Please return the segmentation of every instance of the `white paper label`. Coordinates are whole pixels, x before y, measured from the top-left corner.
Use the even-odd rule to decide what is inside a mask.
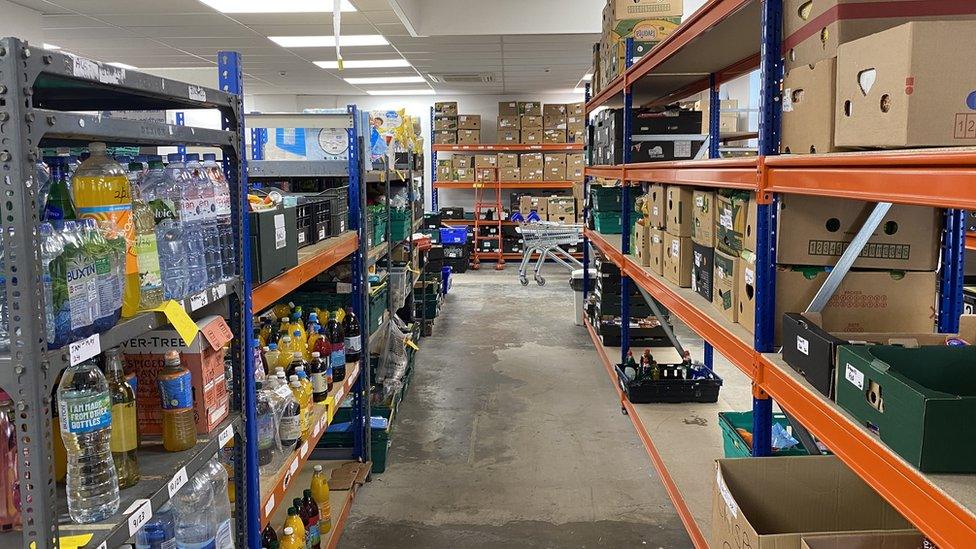
[[[674,141],[674,158],[687,158],[691,157],[692,146],[691,145],[691,141],[686,140]]]
[[[859,370],[849,363],[846,363],[845,376],[847,381],[859,388],[859,390],[864,390],[864,374]]]
[[[209,304],[209,299],[206,291],[190,296],[190,307],[191,311],[195,311]]]
[[[103,541],[101,544],[100,543],[96,549],[107,549],[107,541]]]
[[[699,195],[695,197],[695,201],[696,205],[699,209],[704,208],[704,197]]]
[[[671,255],[676,258],[680,256],[680,240],[676,239],[671,241]]]
[[[127,519],[129,535],[134,536],[153,516],[151,501],[147,499],[136,500],[130,508],[138,506]]]
[[[290,465],[288,470],[290,475],[293,475],[297,470],[299,465],[299,461],[298,459],[294,459]]]
[[[96,356],[101,353],[100,344],[100,339],[99,334],[95,334],[85,339],[77,342],[71,343],[69,347],[70,365],[76,365]]]
[[[654,205],[652,208],[652,214],[653,216],[657,216],[660,215],[660,210],[658,205]]]
[[[284,248],[287,244],[286,239],[287,233],[285,227],[283,214],[278,214],[274,216],[275,238],[275,248],[276,250]]]
[[[190,100],[205,102],[207,98],[206,92],[205,88],[198,86],[192,85],[188,85],[188,96]]]
[[[283,398],[287,398],[292,395],[291,388],[287,385],[282,385],[274,389],[277,395]]]
[[[300,448],[300,454],[303,459],[308,456],[309,450],[309,446],[308,441],[304,441]]]
[[[326,238],[325,227],[318,229],[318,240],[320,241],[325,239]]]
[[[214,301],[221,299],[227,295],[227,286],[224,282],[215,286],[211,289],[211,293]]]
[[[305,242],[306,238],[306,233],[307,232],[303,231],[298,234],[298,242],[299,244],[303,244]]]
[[[348,294],[352,292],[352,283],[340,283],[342,282],[336,284],[336,293],[341,294]]]
[[[724,228],[731,231],[733,227],[732,216],[733,213],[731,209],[724,208],[720,211],[719,218],[719,224]]]
[[[747,285],[755,285],[755,274],[753,270],[746,268],[744,271],[744,280]]]
[[[222,447],[226,445],[230,441],[234,434],[234,429],[233,425],[230,425],[222,431],[219,436],[218,441],[219,446]]]
[[[273,493],[269,499],[265,506],[264,511],[265,516],[269,518],[275,507],[275,498]]]
[[[182,467],[172,478],[167,485],[169,495],[171,499],[188,480],[186,468]]]
[[[793,112],[792,101],[792,89],[787,87],[782,95],[782,112]]]
[[[804,338],[800,336],[797,336],[796,341],[796,349],[805,355],[809,355],[809,342]]]
[[[716,482],[722,497],[729,511],[733,518],[738,518],[738,512],[737,505],[726,485],[719,469],[717,471],[717,475]]]

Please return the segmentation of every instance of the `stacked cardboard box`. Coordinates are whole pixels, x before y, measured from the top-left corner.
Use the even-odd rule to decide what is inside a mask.
[[[458,144],[458,102],[438,102],[434,104],[434,118],[433,125],[434,139],[434,144]]]
[[[673,160],[692,159],[697,155],[704,142],[701,138],[702,112],[697,111],[670,109],[666,110],[642,108],[632,110],[631,116],[632,142],[630,152],[630,161],[634,163]],[[606,109],[597,114],[594,121],[595,126],[591,151],[593,165],[615,165],[623,162],[623,109]]]
[[[683,0],[608,0],[603,11],[602,33],[599,49],[599,82],[606,85],[624,71],[626,66],[626,38],[634,38],[634,58],[640,58],[669,35],[680,24],[683,7]]]
[[[437,181],[473,181],[486,182],[495,181],[508,182],[531,181],[566,181],[581,182],[584,176],[585,160],[583,153],[500,153],[471,155],[465,154],[455,154],[450,158],[439,158],[437,165]],[[473,173],[473,179],[468,178]]]
[[[585,103],[572,103],[566,105],[566,143],[585,143],[586,133],[586,126]]]
[[[517,198],[517,208],[522,216],[526,218],[534,211],[542,221],[550,221],[562,223],[576,223],[578,219],[578,210],[576,201],[574,197],[551,194],[546,196],[537,196],[526,194],[520,194]],[[515,203],[516,199],[513,195],[513,209],[516,209]]]

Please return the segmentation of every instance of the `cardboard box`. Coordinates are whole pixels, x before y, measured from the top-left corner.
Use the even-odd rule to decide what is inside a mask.
[[[583,181],[585,174],[585,170],[586,164],[585,155],[581,153],[571,153],[566,155],[567,161],[566,176],[567,180],[574,181]]]
[[[566,131],[567,127],[567,117],[564,115],[545,115],[543,118],[543,125],[544,129],[554,129]]]
[[[860,147],[901,147],[960,146],[976,144],[976,97],[970,71],[958,70],[972,61],[967,53],[976,49],[976,21],[934,22],[909,23],[839,46],[837,66],[837,94],[835,116],[837,146]]]
[[[936,272],[851,271],[846,276],[833,297],[827,304],[821,314],[823,329],[830,332],[907,332],[918,333],[931,331],[935,321],[936,285],[937,276]],[[777,267],[776,275],[775,345],[781,345],[782,319],[784,312],[804,312],[828,276],[823,268],[795,268]],[[755,318],[756,272],[753,254],[746,253],[739,260],[740,273],[738,322],[750,332],[754,332]]]
[[[550,197],[548,200],[548,220],[551,221],[565,223],[574,223],[576,219],[576,213],[575,200],[570,197]]]
[[[510,101],[506,102],[498,102],[498,117],[508,117],[517,116],[521,113],[519,113],[518,103],[514,101]]]
[[[449,181],[453,179],[453,159],[449,158],[445,159],[438,159],[437,164],[437,181]]]
[[[801,538],[801,549],[924,549],[925,537],[916,532],[877,532],[875,533],[859,533],[828,535],[806,536]]]
[[[632,253],[638,265],[649,267],[651,266],[650,249],[650,227],[645,223],[645,219],[638,219],[634,224],[634,229],[631,246]]]
[[[543,117],[551,117],[566,116],[567,113],[566,104],[547,103],[543,105],[543,112],[542,110]]]
[[[455,168],[454,173],[454,181],[461,182],[475,182],[475,173],[474,168]]]
[[[692,242],[692,261],[691,284],[692,289],[707,300],[712,301],[713,295],[714,248]]]
[[[585,203],[584,186],[583,181],[574,181],[572,184],[573,197],[575,199],[580,210],[584,207]]]
[[[738,131],[738,126],[739,116],[738,112],[726,112],[724,111],[738,109],[738,100],[720,100],[719,127],[720,134],[730,133]],[[701,133],[706,135],[710,133],[710,106],[707,101],[697,102],[697,108],[702,112],[701,119]]]
[[[475,156],[470,154],[453,154],[451,159],[454,169],[465,168],[470,169],[475,167]]]
[[[520,129],[525,130],[542,130],[544,126],[544,121],[542,116],[532,115],[522,115],[520,118]]]
[[[520,169],[520,180],[525,182],[532,181],[544,181],[545,170],[541,167],[527,166],[523,165]]]
[[[475,180],[478,182],[492,182],[496,181],[497,174],[497,170],[492,168],[475,168]]]
[[[139,429],[140,434],[154,436],[162,434],[162,413],[157,373],[164,367],[164,356],[167,351],[177,350],[180,354],[182,364],[190,373],[194,414],[198,434],[208,434],[228,416],[229,406],[227,383],[225,376],[223,347],[233,339],[233,333],[221,316],[208,316],[196,321],[198,333],[188,345],[173,328],[154,330],[122,343],[127,373],[135,373],[138,379],[136,398]]]
[[[462,114],[457,117],[459,130],[481,130],[481,115],[466,115]]]
[[[714,267],[712,280],[713,284],[712,303],[726,319],[732,322],[738,322],[738,295],[740,271],[738,267],[739,258],[727,255],[718,250],[714,250]]]
[[[653,272],[660,276],[664,276],[664,247],[665,233],[663,230],[651,227],[649,230],[650,238],[648,249],[650,266]]]
[[[895,0],[884,2],[867,0],[784,0],[783,5],[783,44],[787,70],[838,56],[840,45],[913,21],[950,20],[970,20],[976,18],[976,2],[921,2],[909,0]]]
[[[585,143],[587,134],[585,126],[569,126],[567,130],[567,134],[566,143]]]
[[[691,280],[693,260],[693,251],[690,237],[679,237],[666,232],[664,236],[663,262],[664,278],[680,287],[685,288],[691,287]]]
[[[435,116],[439,116],[458,117],[458,102],[435,102],[434,105]]]
[[[543,132],[543,143],[559,144],[566,143],[566,130],[550,129],[544,129]]]
[[[434,132],[434,144],[451,144],[449,145],[457,144],[457,132],[450,130],[440,130]]]
[[[852,532],[911,531],[911,525],[891,506],[836,456],[785,456],[772,459],[754,458],[718,459],[711,518],[712,530],[710,547],[749,547],[753,549],[800,549],[804,535]]]
[[[693,230],[694,218],[693,207],[694,203],[693,196],[693,190],[689,187],[671,185],[666,187],[666,231],[670,234],[681,237],[691,237]]]
[[[511,145],[520,143],[520,132],[517,130],[508,130],[504,131],[497,131],[497,142],[500,144],[507,144]]]
[[[807,195],[783,195],[780,202],[777,259],[780,264],[834,266],[875,207],[873,203]],[[938,209],[918,206],[893,205],[854,264],[854,268],[891,269],[926,271],[935,270],[939,263],[942,216]]]
[[[781,142],[780,149],[782,153],[811,154],[832,152],[836,150],[834,138],[834,113],[836,93],[836,58],[818,61],[815,65],[800,65],[792,69],[785,75],[783,96]]]
[[[474,156],[474,168],[481,168],[485,169],[498,167],[498,160],[497,155],[493,154],[478,154]]]
[[[543,113],[541,103],[537,101],[527,101],[523,102],[521,100],[518,104],[518,114],[521,116],[532,116],[541,117]]]
[[[541,170],[544,169],[544,153],[523,153],[519,155],[519,166],[523,168],[529,167],[528,168]]]
[[[522,196],[519,202],[519,211],[524,216],[528,216],[531,212],[535,211],[543,221],[548,219],[548,197]]]
[[[516,182],[521,180],[521,173],[519,167],[508,167],[504,168],[498,168],[498,175],[499,181],[508,182]]]
[[[757,204],[748,193],[735,193],[730,196],[716,194],[716,213],[717,217],[715,239],[717,248],[730,255],[738,255],[744,250],[755,251],[756,237],[754,227],[757,217]]]
[[[545,172],[544,179],[547,181],[566,181],[566,154],[562,153],[544,153],[544,168]]]
[[[481,143],[481,134],[480,130],[459,130],[457,133],[458,144],[465,145],[475,145]]]
[[[566,113],[568,117],[580,117],[585,123],[585,103],[581,102],[573,103],[566,104]]]
[[[502,131],[507,130],[516,130],[520,129],[520,120],[518,116],[499,116],[497,119],[497,129]]]
[[[647,206],[649,213],[650,227],[665,229],[667,225],[667,214],[665,186],[661,184],[652,184],[649,188],[647,195]]]
[[[519,161],[518,154],[510,153],[499,153],[496,155],[490,155],[495,158],[495,167],[500,169],[505,168],[517,168],[519,165]]]
[[[533,129],[529,130],[525,129],[521,129],[521,143],[526,144],[539,144],[543,143],[543,130],[539,129]]]
[[[683,0],[609,0],[604,15],[604,19],[608,16],[615,19],[644,19],[652,17],[664,17],[681,16],[683,12]]]
[[[434,130],[447,130],[456,131],[458,128],[458,118],[456,117],[438,116],[434,118]]]
[[[715,247],[715,226],[716,218],[715,214],[716,208],[715,197],[715,193],[711,191],[703,191],[695,190],[693,193],[693,215],[692,238],[694,242],[706,247]]]

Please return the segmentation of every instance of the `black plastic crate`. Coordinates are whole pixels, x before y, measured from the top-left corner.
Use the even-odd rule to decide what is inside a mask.
[[[334,213],[330,216],[329,231],[329,236],[335,236],[347,230],[348,224],[348,212]]]
[[[469,259],[466,257],[462,258],[444,258],[444,266],[448,266],[452,268],[452,273],[463,273],[467,271],[469,266]]]
[[[442,220],[447,219],[457,220],[461,220],[465,219],[464,214],[464,207],[446,207],[440,209],[440,215]]]
[[[615,367],[618,378],[618,383],[630,402],[635,403],[683,403],[688,402],[713,403],[717,401],[722,382],[721,378],[711,371],[703,368],[698,370],[705,376],[692,379],[683,379],[677,376],[682,367],[674,365],[661,365],[661,377],[657,381],[646,377],[632,381],[627,378],[620,364]]]

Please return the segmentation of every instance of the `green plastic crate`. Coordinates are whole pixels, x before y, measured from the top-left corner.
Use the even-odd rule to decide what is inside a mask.
[[[388,451],[390,442],[388,430],[374,430],[369,431],[371,432],[371,449],[372,473],[380,474],[384,472],[386,468]],[[322,437],[318,446],[326,448],[352,448],[353,444],[353,438],[352,433],[332,433],[326,432]]]
[[[369,318],[368,331],[371,335],[379,326],[383,315],[387,308],[387,299],[388,287],[384,284],[372,290],[369,296]]]
[[[593,211],[591,213],[593,221],[593,226],[596,231],[605,234],[621,234],[621,212],[601,212]],[[636,221],[641,217],[640,213],[635,211],[631,213],[628,233],[632,232]]]
[[[392,210],[390,219],[391,241],[398,242],[405,240],[411,233],[411,226],[410,211],[406,209],[401,210]]]
[[[622,196],[621,187],[590,186],[590,191],[592,202],[592,210],[595,212],[617,212],[618,217],[622,209]]]
[[[730,458],[752,457],[752,449],[735,429],[744,428],[751,432],[753,425],[753,411],[743,412],[719,412],[718,419],[722,431],[725,457]],[[774,449],[773,456],[795,456],[808,455],[807,451],[800,445],[789,449],[778,451]],[[773,422],[787,428],[791,425],[784,413],[773,413]]]

